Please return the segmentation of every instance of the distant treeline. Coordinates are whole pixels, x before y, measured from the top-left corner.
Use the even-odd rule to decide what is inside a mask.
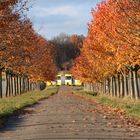
[[[72,35],[70,36],[64,33],[62,33],[56,37],[54,37],[51,41],[51,43],[53,43],[55,47],[54,49],[55,55],[55,62],[59,69],[60,70],[68,70],[72,67],[73,61],[76,58],[80,55],[80,49],[82,48],[84,37],[83,35]]]

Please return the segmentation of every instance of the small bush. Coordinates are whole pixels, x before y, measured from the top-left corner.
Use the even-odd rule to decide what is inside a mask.
[[[40,85],[40,90],[44,90],[46,87],[46,83],[45,82],[41,82]]]

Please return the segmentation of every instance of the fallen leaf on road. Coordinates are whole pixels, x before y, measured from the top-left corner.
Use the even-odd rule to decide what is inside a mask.
[[[107,116],[103,116],[104,119],[107,119]]]

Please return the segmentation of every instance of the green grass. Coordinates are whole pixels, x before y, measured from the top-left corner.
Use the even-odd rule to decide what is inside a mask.
[[[57,92],[58,88],[56,87],[49,87],[48,89],[41,91],[36,91],[23,94],[20,96],[6,98],[0,99],[0,117],[4,117],[8,116],[12,114],[17,110],[24,108],[24,107],[32,105],[36,103],[40,100],[46,98],[47,98]]]
[[[139,118],[140,120],[140,101],[132,100],[129,98],[123,98],[123,99],[121,98],[111,97],[103,95],[97,94],[96,92],[97,96],[92,96],[96,94],[91,92],[86,92],[82,89],[84,88],[81,88],[73,87],[73,93],[77,95],[79,95],[83,97],[88,99],[95,100],[99,103],[103,105],[108,106],[113,108],[117,108],[125,110],[127,114],[133,116],[131,117]]]

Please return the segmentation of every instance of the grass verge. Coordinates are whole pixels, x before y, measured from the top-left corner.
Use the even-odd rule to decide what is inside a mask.
[[[111,97],[103,95],[99,95],[95,96],[93,96],[97,94],[95,93],[90,92],[86,92],[82,89],[84,88],[77,87],[73,87],[73,93],[76,95],[92,100],[96,100],[99,103],[103,105],[108,106],[114,108],[123,109],[127,114],[128,115],[129,115],[135,118],[140,119],[140,101],[132,100],[128,98],[123,98],[123,99],[121,98]]]
[[[41,91],[35,91],[23,94],[20,96],[6,98],[0,99],[0,118],[6,117],[11,115],[16,111],[25,107],[32,105],[36,103],[40,100],[47,98],[56,93],[58,89],[58,87],[49,87],[48,89]]]

